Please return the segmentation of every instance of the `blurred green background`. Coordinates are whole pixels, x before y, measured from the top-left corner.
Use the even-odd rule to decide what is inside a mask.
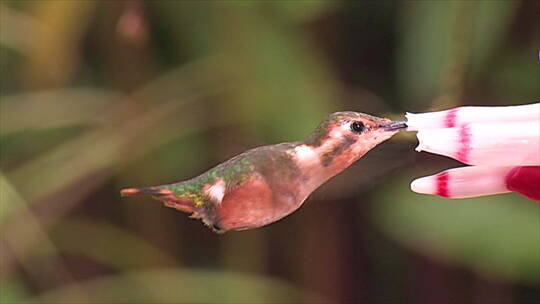
[[[315,192],[301,209],[281,221],[260,229],[216,235],[196,221],[149,198],[120,199],[119,190],[124,187],[162,184],[187,179],[251,147],[304,138],[331,111],[353,110],[399,118],[406,112],[436,110],[461,105],[498,105],[528,103],[539,100],[540,3],[536,1],[362,1],[357,2],[275,1],[4,1],[0,1],[0,99],[1,303],[371,303],[540,303],[540,205],[513,194],[465,200],[450,200],[414,194],[409,189],[410,180],[460,164],[440,156],[414,152],[415,134],[401,134],[382,145]]]

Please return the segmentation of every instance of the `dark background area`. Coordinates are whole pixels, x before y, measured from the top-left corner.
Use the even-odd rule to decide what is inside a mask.
[[[325,116],[334,111],[353,110],[402,120],[404,113],[439,110],[461,105],[507,105],[539,101],[540,1],[273,1],[0,1],[0,155],[1,303],[301,303],[540,303],[540,205],[512,193],[461,201],[413,194],[408,185],[414,178],[461,165],[444,157],[414,152],[416,136],[403,132],[376,148],[354,165],[316,191],[298,211],[280,221],[260,229],[216,235],[200,223],[147,197],[119,198],[120,188],[164,184],[189,178],[251,147],[305,138]]]

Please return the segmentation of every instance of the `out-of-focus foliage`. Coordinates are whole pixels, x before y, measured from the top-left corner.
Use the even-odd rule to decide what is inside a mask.
[[[488,276],[495,275],[501,279],[522,280],[531,284],[540,283],[540,260],[538,256],[540,249],[540,237],[538,204],[516,194],[510,194],[447,202],[448,200],[440,197],[418,196],[407,189],[397,186],[407,182],[397,178],[382,186],[377,195],[378,203],[374,211],[377,220],[385,231],[398,241],[422,252],[430,252],[455,263],[463,263]]]
[[[38,303],[68,303],[74,300],[85,301],[94,303],[123,302],[161,303],[165,302],[184,303],[237,303],[258,302],[269,303],[296,302],[302,299],[299,292],[287,285],[275,280],[249,275],[243,275],[235,273],[185,269],[181,271],[167,270],[156,270],[127,273],[120,276],[107,276],[75,286],[67,286],[62,289],[42,295],[39,299],[31,299]],[[309,301],[323,301],[323,299],[312,296]]]
[[[453,94],[463,86],[463,82],[468,69],[477,70],[484,66],[487,60],[501,43],[508,31],[509,22],[514,18],[519,3],[510,1],[420,1],[409,3],[406,7],[401,22],[404,39],[399,57],[398,72],[404,100],[411,104],[426,104],[434,94],[443,91]],[[457,98],[460,96],[451,96]]]
[[[2,303],[26,302],[133,302],[234,303],[317,302],[342,303],[437,302],[513,303],[539,301],[540,207],[517,196],[508,195],[471,200],[453,201],[414,194],[407,189],[416,171],[433,172],[446,166],[442,158],[413,152],[414,134],[402,134],[382,145],[317,191],[302,209],[279,222],[257,230],[216,235],[195,221],[148,198],[120,199],[118,191],[123,187],[161,184],[189,178],[246,149],[265,144],[302,139],[332,110],[354,110],[400,118],[403,112],[438,109],[465,104],[512,104],[534,102],[540,95],[537,53],[540,43],[536,1],[415,1],[411,2],[251,1],[70,1],[55,0],[11,1],[0,1],[0,299]],[[399,167],[409,168],[386,184],[385,175]]]

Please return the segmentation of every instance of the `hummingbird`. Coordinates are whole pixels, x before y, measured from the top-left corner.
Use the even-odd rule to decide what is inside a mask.
[[[245,230],[268,225],[290,214],[301,206],[311,193],[328,180],[344,170],[373,148],[408,126],[404,121],[394,121],[357,112],[348,111],[334,113],[325,118],[304,141],[288,142],[254,148],[236,156],[196,177],[177,183],[147,187],[122,189],[121,196],[148,194],[161,201],[168,207],[191,214],[191,218],[200,219],[215,232],[222,233],[231,230]]]

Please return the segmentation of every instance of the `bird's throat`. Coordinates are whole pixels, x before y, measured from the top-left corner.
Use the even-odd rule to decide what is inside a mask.
[[[340,138],[326,138],[320,142],[320,145],[316,146],[309,145],[304,143],[295,147],[294,152],[294,158],[298,167],[302,172],[305,182],[305,191],[309,193],[317,188],[329,179],[345,169],[353,163],[365,153],[359,149],[354,138],[350,137],[342,137]]]

